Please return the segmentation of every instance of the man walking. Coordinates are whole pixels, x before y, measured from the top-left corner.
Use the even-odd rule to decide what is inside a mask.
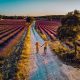
[[[36,44],[36,53],[39,53],[39,49],[40,45],[39,42],[36,42],[35,46]]]
[[[43,45],[41,47],[44,45],[44,54],[46,54],[47,53],[48,41],[45,41]]]

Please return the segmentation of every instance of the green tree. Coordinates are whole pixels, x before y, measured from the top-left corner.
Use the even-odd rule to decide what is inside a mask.
[[[75,16],[80,15],[80,12],[78,10],[74,10],[74,15],[77,15]]]
[[[63,41],[70,40],[73,42],[75,51],[75,55],[77,52],[77,47],[76,42],[77,38],[76,40],[77,36],[77,35],[80,31],[80,27],[79,22],[80,24],[79,18],[77,16],[73,15],[69,14],[71,15],[66,15],[66,16],[62,21],[62,26],[58,28],[58,32],[57,30],[58,34],[58,36],[59,40]]]
[[[35,19],[32,17],[28,17],[30,16],[26,17],[26,22],[32,23],[31,22]]]

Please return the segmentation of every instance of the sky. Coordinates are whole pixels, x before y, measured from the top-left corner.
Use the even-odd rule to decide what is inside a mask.
[[[76,9],[79,10],[80,10],[80,0],[0,0],[0,14],[6,15],[10,16],[8,15],[17,15],[21,16],[19,15],[23,16],[21,15],[26,16],[36,16],[51,15],[58,15],[65,14]]]

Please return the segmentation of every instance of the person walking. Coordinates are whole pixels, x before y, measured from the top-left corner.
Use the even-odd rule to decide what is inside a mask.
[[[36,42],[35,46],[36,44],[36,53],[39,53],[40,43],[38,42]]]
[[[41,47],[44,45],[44,54],[46,54],[47,53],[48,41],[45,41],[43,45]]]

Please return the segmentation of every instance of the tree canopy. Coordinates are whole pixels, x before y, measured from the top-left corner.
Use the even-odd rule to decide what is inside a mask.
[[[77,12],[76,10],[73,15],[72,13],[71,15],[71,13],[67,15],[63,18],[61,22],[62,22],[62,26],[60,28],[59,26],[58,33],[58,38],[61,40],[69,39],[73,39],[77,37],[76,36],[80,31],[80,21],[79,17],[75,15]]]

